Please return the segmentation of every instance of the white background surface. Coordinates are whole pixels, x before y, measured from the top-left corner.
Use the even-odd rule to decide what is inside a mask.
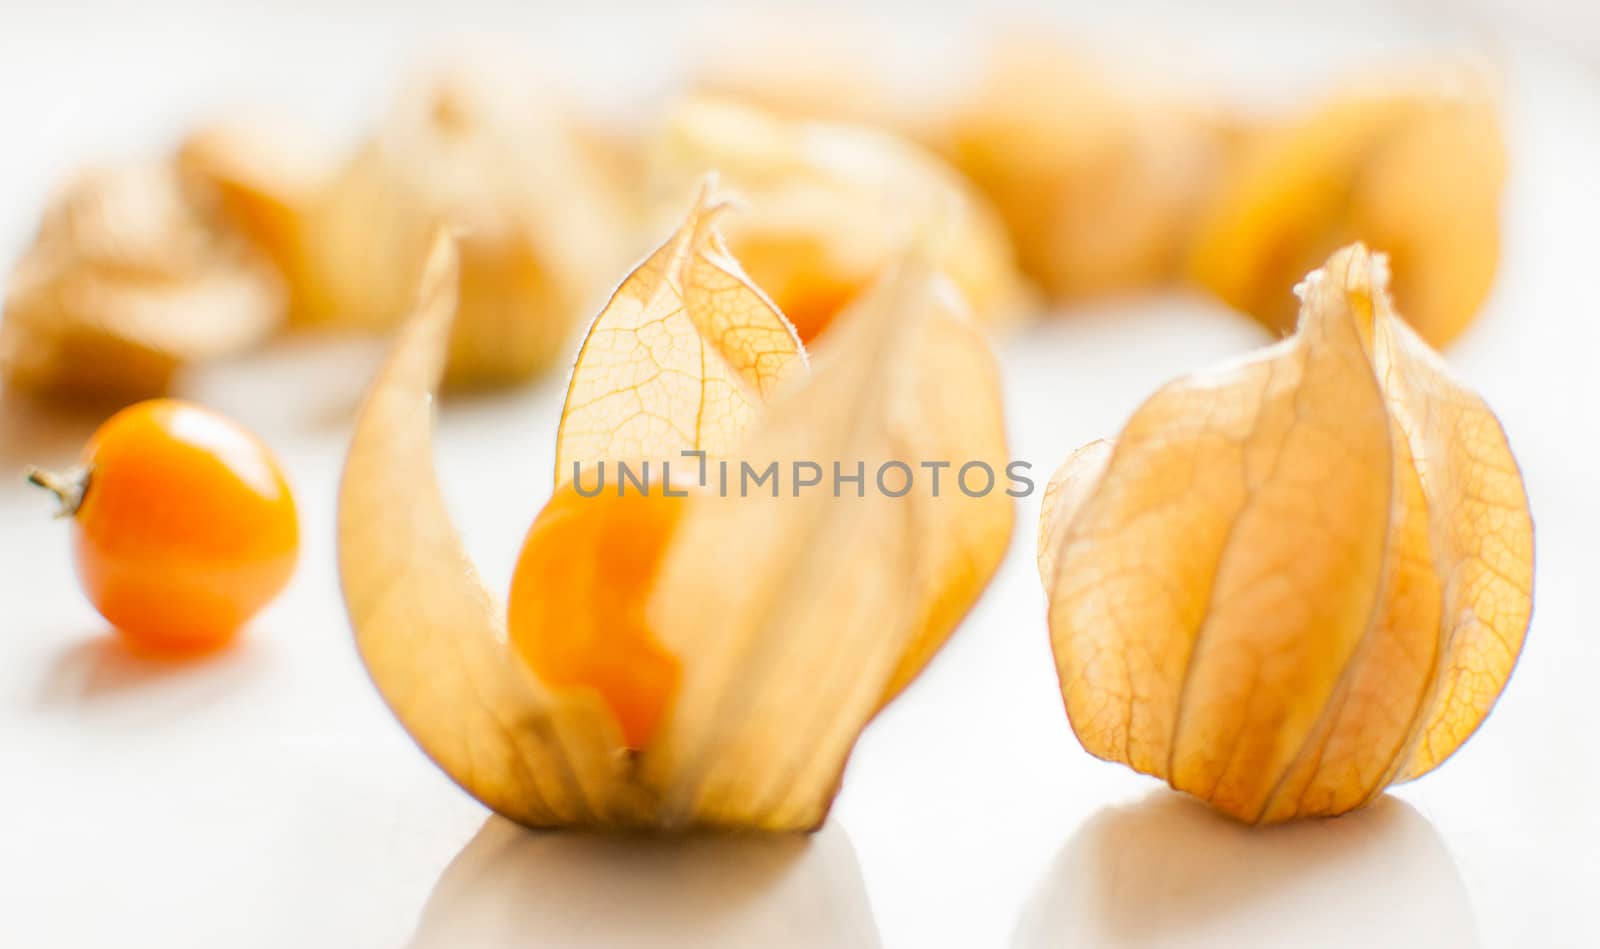
[[[749,944],[928,946],[1277,945],[1600,946],[1596,680],[1600,669],[1594,613],[1600,420],[1600,240],[1600,80],[1549,41],[1488,25],[1361,13],[1342,3],[1335,17],[1240,8],[1191,21],[1143,18],[1144,4],[1092,25],[1143,55],[1188,58],[1235,87],[1286,95],[1383,51],[1464,39],[1505,63],[1513,160],[1503,269],[1491,307],[1448,358],[1500,413],[1524,470],[1539,534],[1535,619],[1519,669],[1487,725],[1447,766],[1353,817],[1249,833],[1076,746],[1060,708],[1032,555],[1037,498],[1023,501],[1012,555],[979,607],[927,674],[863,736],[829,825],[810,841],[623,842],[525,833],[487,814],[417,753],[368,684],[348,637],[333,566],[333,490],[354,404],[377,355],[371,344],[291,340],[243,363],[191,374],[182,391],[247,421],[280,450],[301,499],[305,554],[295,583],[234,651],[202,664],[167,666],[124,653],[75,590],[64,527],[16,479],[0,479],[0,944],[20,946],[575,946]],[[36,11],[0,3],[0,255],[8,262],[28,239],[47,187],[77,160],[159,149],[193,119],[238,101],[283,105],[347,129],[380,104],[402,68],[449,27],[491,27],[614,102],[661,87],[709,18],[658,11],[624,18],[611,6],[559,13],[451,2],[439,9],[293,4],[286,13]],[[1255,325],[1203,301],[1164,296],[1075,312],[1003,342],[1014,454],[1044,476],[1079,443],[1110,434],[1148,392],[1171,376],[1262,343]],[[514,394],[444,406],[438,447],[445,488],[486,577],[503,589],[521,535],[545,496],[562,378]],[[0,469],[68,460],[97,419],[0,401]],[[905,32],[938,38],[940,23],[919,12]]]

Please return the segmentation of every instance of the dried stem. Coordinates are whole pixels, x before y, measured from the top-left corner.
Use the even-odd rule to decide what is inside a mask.
[[[58,502],[57,517],[69,517],[74,515],[82,504],[83,497],[88,485],[89,469],[80,467],[71,469],[63,474],[59,474],[33,466],[28,466],[24,472],[27,481],[54,494]]]

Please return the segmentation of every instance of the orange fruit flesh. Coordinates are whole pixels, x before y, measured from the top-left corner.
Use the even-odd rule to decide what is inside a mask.
[[[850,304],[862,289],[862,284],[847,282],[829,282],[818,280],[817,282],[792,286],[773,298],[781,312],[789,319],[803,343],[809,346],[831,325],[837,315]]]
[[[743,234],[733,243],[734,252],[752,278],[796,329],[797,335],[808,346],[828,329],[837,315],[873,282],[876,270],[844,265],[833,259],[825,247],[813,241],[797,241],[790,235],[775,236],[759,233]]]
[[[100,427],[86,447],[83,460],[91,470],[88,486],[74,517],[73,545],[76,570],[87,596],[103,616],[134,645],[157,651],[195,651],[220,646],[286,585],[293,572],[298,546],[297,514],[288,486],[264,444],[231,421],[201,408],[172,400],[151,400],[122,410]]]
[[[618,720],[626,747],[641,751],[649,744],[666,713],[680,677],[680,660],[660,645],[650,627],[646,607],[665,549],[681,516],[684,499],[665,495],[658,484],[647,494],[632,490],[620,498],[610,485],[596,497],[583,497],[570,483],[557,489],[528,532],[514,573],[508,607],[508,630],[511,643],[529,669],[549,688],[586,688],[597,692]]]

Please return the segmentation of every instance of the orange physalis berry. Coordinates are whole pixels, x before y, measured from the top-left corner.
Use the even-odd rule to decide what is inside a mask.
[[[157,398],[120,410],[96,431],[84,449],[81,468],[61,477],[30,468],[29,480],[54,492],[62,502],[62,515],[72,517],[75,564],[84,591],[96,609],[134,645],[158,651],[198,651],[221,645],[285,587],[293,571],[299,545],[296,509],[284,476],[267,447],[253,434],[212,411],[180,401]]]
[[[552,688],[588,688],[596,691],[618,720],[626,747],[642,751],[652,738],[678,685],[680,660],[660,645],[650,627],[646,606],[663,554],[683,511],[683,498],[654,484],[649,492],[630,490],[622,494],[608,486],[594,497],[583,496],[570,482],[558,489],[529,529],[513,576],[508,609],[508,636],[525,663],[541,682]]]

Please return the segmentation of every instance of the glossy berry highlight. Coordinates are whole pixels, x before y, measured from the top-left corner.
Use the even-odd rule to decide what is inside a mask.
[[[157,652],[206,651],[226,643],[288,584],[296,563],[299,537],[295,504],[279,464],[262,440],[228,419],[199,405],[159,398],[125,408],[106,421],[85,445],[79,469],[61,476],[30,469],[29,480],[54,492],[71,518],[75,567],[83,590],[94,607],[134,646]]]

